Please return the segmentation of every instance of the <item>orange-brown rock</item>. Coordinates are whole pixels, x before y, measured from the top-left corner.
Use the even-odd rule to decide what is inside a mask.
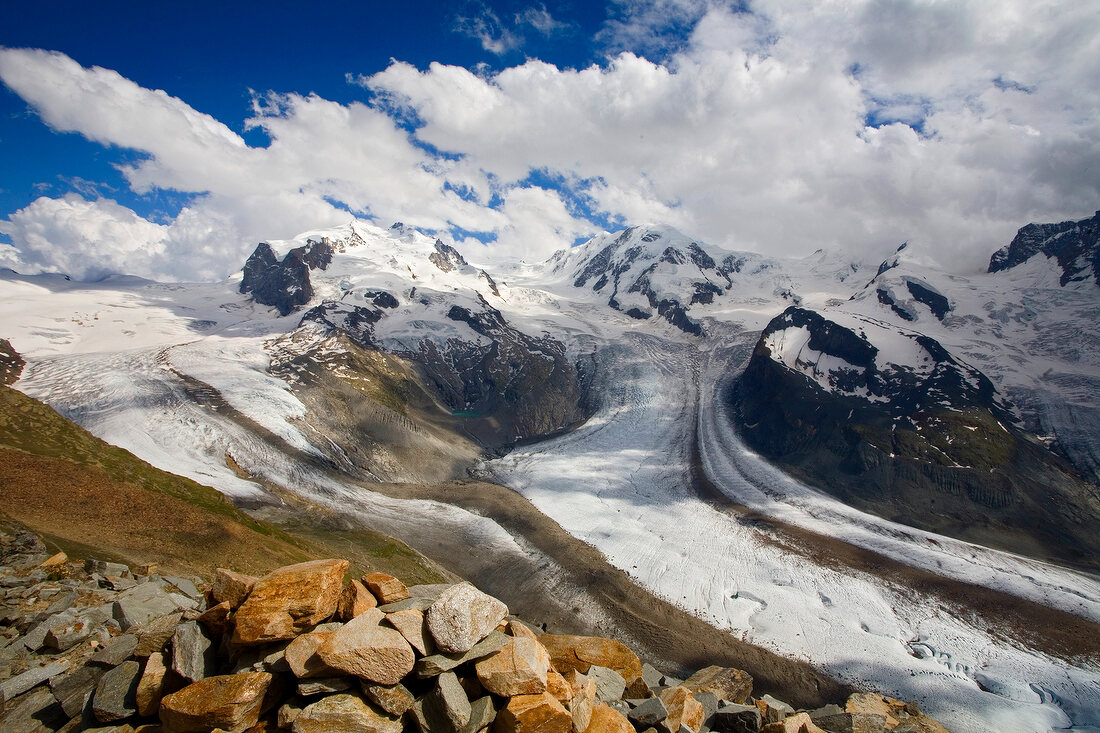
[[[321,660],[317,653],[320,648],[335,632],[314,632],[300,635],[287,646],[284,653],[285,659],[291,670],[297,678],[304,679],[318,677],[326,677],[338,675],[338,671],[330,667]]]
[[[408,642],[422,655],[430,655],[435,653],[435,643],[428,630],[424,613],[420,609],[411,608],[387,614],[385,620],[401,633]]]
[[[565,705],[572,700],[573,695],[572,688],[563,676],[551,668],[547,673],[547,691]]]
[[[585,733],[635,733],[635,729],[627,718],[604,703],[600,703],[593,709],[589,726],[585,729]]]
[[[240,733],[256,725],[262,710],[265,698],[273,679],[271,674],[263,671],[204,678],[162,699],[160,707],[160,717],[165,733],[197,733],[219,728],[230,733]]]
[[[43,570],[49,571],[65,565],[68,561],[68,556],[63,551],[57,553],[41,563],[38,567]]]
[[[292,727],[293,733],[346,733],[353,731],[360,733],[401,733],[402,725],[400,717],[390,715],[373,707],[355,694],[334,694],[311,704],[302,710],[294,720]]]
[[[610,668],[622,675],[628,686],[642,678],[642,664],[636,654],[623,644],[615,640],[598,637],[574,636],[544,634],[538,638],[550,654],[554,667],[558,671],[564,673],[568,670],[575,670],[585,674],[592,665]]]
[[[393,576],[384,573],[376,572],[364,576],[362,581],[379,602],[383,604],[393,603],[409,598],[410,594],[405,584]]]
[[[504,697],[519,695],[530,695],[545,692],[547,688],[550,659],[546,651],[538,641],[525,637],[512,638],[498,651],[478,661],[475,666],[477,676],[484,688],[494,694]]]
[[[519,695],[511,698],[506,706],[497,714],[493,727],[493,733],[568,733],[572,726],[572,718],[567,710],[550,694],[545,692],[535,695]]]
[[[781,721],[769,724],[760,729],[760,733],[828,733],[813,723],[808,713],[799,713],[785,718]]]
[[[342,621],[349,621],[369,609],[377,606],[377,600],[361,581],[354,579],[343,589],[337,604],[336,617]]]
[[[687,679],[682,685],[694,693],[701,692],[710,692],[716,695],[719,699],[735,703],[744,704],[752,694],[753,678],[748,673],[738,669],[716,666],[710,666],[700,670]]]
[[[884,716],[886,730],[893,730],[903,721],[919,733],[947,733],[946,729],[932,718],[920,712],[916,705],[898,700],[875,693],[855,693],[848,698],[845,708],[848,713]]]
[[[392,685],[401,681],[414,668],[415,656],[411,646],[396,629],[379,625],[369,610],[330,635],[316,652],[324,663],[337,670],[385,685]]]
[[[213,636],[220,636],[228,629],[231,612],[231,607],[228,601],[223,601],[202,613],[196,620]]]
[[[526,637],[537,641],[540,637],[533,630],[523,623],[515,619],[508,619],[506,623],[506,630],[511,636],[518,637]]]
[[[349,565],[348,560],[333,560],[312,561],[284,567],[274,571],[258,581],[234,617],[235,625],[233,642],[240,645],[254,645],[292,638],[327,619],[334,613],[343,585],[343,577]]]
[[[679,731],[682,725],[697,733],[701,728],[704,718],[704,708],[692,695],[692,691],[682,686],[662,690],[659,696],[668,711],[666,722],[669,728],[674,731]]]
[[[253,588],[258,579],[253,577],[222,568],[216,568],[210,591],[216,603],[228,602],[232,609],[239,608]]]

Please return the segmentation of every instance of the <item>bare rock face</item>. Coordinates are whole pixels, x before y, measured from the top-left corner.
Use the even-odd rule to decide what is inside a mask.
[[[599,703],[592,712],[590,724],[585,733],[634,733],[634,727],[624,715],[605,704]]]
[[[409,598],[410,594],[405,584],[393,576],[385,573],[376,572],[364,576],[363,582],[375,597],[383,604],[394,603]]]
[[[247,673],[209,677],[198,681],[175,693],[166,696],[161,700],[160,717],[165,733],[198,733],[220,728],[229,733],[240,733],[255,725],[262,711],[264,700],[273,679],[271,673],[261,672]]]
[[[211,586],[211,593],[216,603],[228,602],[231,609],[236,609],[241,606],[257,582],[257,578],[217,567]]]
[[[547,691],[550,660],[548,653],[538,641],[522,637],[512,639],[499,651],[477,662],[476,669],[478,678],[485,689],[494,694],[506,697],[536,694]]]
[[[686,727],[697,733],[702,726],[704,715],[703,706],[693,696],[690,690],[682,686],[678,686],[661,691],[660,698],[668,711],[667,724],[670,729],[676,731]]]
[[[327,619],[334,614],[342,589],[344,576],[349,564],[347,560],[332,559],[307,562],[281,568],[260,579],[236,613],[233,643],[240,645],[254,645],[292,638]]]
[[[642,665],[640,659],[630,649],[620,642],[606,638],[544,634],[539,638],[549,653],[555,669],[563,673],[569,670],[575,670],[585,675],[593,664],[615,670],[623,677],[629,690],[634,682],[642,678]]]
[[[400,717],[390,715],[376,709],[357,695],[349,694],[336,694],[325,697],[302,710],[293,721],[292,733],[345,733],[350,730],[362,733],[401,733],[402,725]]]
[[[738,669],[715,666],[710,666],[698,671],[686,680],[682,685],[694,693],[703,692],[710,692],[716,695],[720,700],[741,704],[748,700],[752,692],[753,678],[748,673]]]
[[[385,685],[392,685],[401,681],[414,667],[415,655],[410,645],[396,629],[381,626],[368,614],[363,614],[333,633],[318,650],[317,654],[325,664],[337,670]]]
[[[487,635],[507,616],[508,610],[504,603],[480,591],[468,583],[459,583],[445,590],[428,610],[427,617],[428,628],[437,646],[444,652],[466,652]]]
[[[511,698],[506,707],[499,712],[494,722],[493,733],[567,733],[571,730],[573,723],[571,715],[551,694],[545,692],[535,695],[519,695]]]

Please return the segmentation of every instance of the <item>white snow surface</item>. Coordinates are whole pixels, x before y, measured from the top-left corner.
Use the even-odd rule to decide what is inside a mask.
[[[226,466],[226,455],[246,471],[342,508],[407,526],[431,522],[474,537],[484,551],[527,557],[534,551],[488,520],[446,505],[362,495],[271,449],[245,427],[193,399],[179,374],[213,387],[230,406],[300,451],[317,453],[320,439],[304,427],[305,408],[285,383],[267,373],[269,344],[297,327],[301,313],[324,300],[357,303],[367,289],[388,291],[400,301],[374,329],[387,348],[407,350],[422,339],[481,338],[445,315],[452,302],[476,307],[482,298],[526,334],[560,337],[573,354],[597,352],[600,408],[582,428],[483,464],[481,470],[521,493],[566,530],[597,548],[637,583],[716,626],[788,657],[803,659],[854,685],[914,700],[955,733],[1100,729],[1100,668],[1072,665],[984,631],[912,590],[862,572],[826,567],[699,497],[693,471],[693,445],[709,481],[740,506],[960,581],[987,586],[1100,622],[1100,579],[906,527],[859,512],[784,475],[742,445],[723,404],[724,387],[745,364],[761,328],[793,302],[867,335],[889,363],[919,365],[922,350],[907,334],[916,327],[982,370],[1001,388],[1035,399],[1018,409],[1041,415],[1051,429],[1090,423],[1100,371],[1095,293],[1052,285],[1034,260],[1018,271],[963,278],[902,263],[878,277],[866,265],[823,254],[792,262],[706,249],[714,259],[741,260],[723,296],[690,312],[708,326],[708,339],[690,338],[661,320],[637,321],[607,307],[605,295],[571,286],[578,267],[618,235],[609,235],[558,256],[545,265],[517,265],[496,279],[498,295],[473,265],[444,272],[428,261],[435,240],[412,230],[386,230],[358,222],[271,245],[278,254],[324,236],[339,245],[331,267],[310,273],[317,295],[300,313],[284,318],[237,293],[239,278],[220,284],[164,285],[128,278],[77,284],[56,276],[0,275],[0,332],[29,362],[17,388],[46,402],[99,436],[166,470],[196,479],[241,500],[264,492]],[[909,303],[919,322],[903,323],[873,296],[878,283],[905,297],[904,276],[948,296],[955,310],[940,323],[922,303]],[[848,367],[809,355],[796,328],[776,340],[778,358],[811,365],[823,375]],[[682,295],[699,269],[689,263],[654,271],[654,289]],[[632,236],[660,233],[650,251],[692,241],[667,228],[641,227]],[[1085,434],[1080,451],[1094,445]],[[1057,335],[1076,331],[1074,342]]]

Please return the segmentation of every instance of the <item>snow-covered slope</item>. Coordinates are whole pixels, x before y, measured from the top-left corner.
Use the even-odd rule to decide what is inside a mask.
[[[167,285],[121,278],[88,285],[54,277],[0,276],[0,331],[29,362],[17,388],[46,401],[93,432],[168,470],[191,476],[249,504],[275,501],[269,487],[300,492],[400,527],[437,522],[517,557],[531,547],[485,518],[427,502],[399,501],[364,492],[362,480],[432,482],[476,471],[512,487],[647,588],[738,637],[821,666],[842,680],[916,700],[956,732],[1100,727],[1100,672],[1092,660],[1071,657],[1041,628],[1015,638],[962,593],[938,594],[916,589],[907,575],[838,559],[871,555],[1010,607],[1018,601],[1100,629],[1100,582],[1094,576],[929,532],[858,510],[776,469],[745,443],[729,398],[758,355],[800,388],[882,409],[890,422],[931,402],[962,415],[977,409],[989,422],[965,422],[966,434],[1004,426],[1022,439],[1035,432],[1095,478],[1100,420],[1097,293],[1049,268],[1053,261],[1039,254],[1001,271],[964,277],[923,267],[903,248],[880,266],[820,252],[799,261],[722,251],[665,227],[645,226],[599,237],[543,263],[489,273],[471,265],[454,248],[414,230],[355,223],[260,246],[240,277],[219,284]],[[832,556],[830,542],[857,550]],[[1086,506],[1083,527],[1097,527]]]

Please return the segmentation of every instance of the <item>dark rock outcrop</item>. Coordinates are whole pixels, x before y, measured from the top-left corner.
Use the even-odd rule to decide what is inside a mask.
[[[1090,530],[1100,518],[1100,491],[1038,440],[1018,427],[985,374],[957,360],[932,337],[910,334],[928,360],[920,370],[893,364],[865,337],[814,312],[792,306],[771,322],[764,332],[744,373],[737,379],[728,398],[745,442],[793,474],[854,506],[909,525],[1095,570],[1100,542]],[[791,329],[808,328],[810,351],[845,361],[851,368],[837,369],[813,379],[803,369],[791,367],[772,355],[766,343],[774,333]]]
[[[333,254],[332,245],[326,240],[319,241],[309,240],[306,245],[293,249],[279,262],[269,244],[262,241],[244,264],[240,293],[250,293],[255,302],[277,308],[281,316],[285,316],[310,300],[314,293],[309,275],[311,269],[326,269],[331,262]]]
[[[6,339],[0,339],[0,385],[9,385],[18,380],[25,366],[25,361]]]
[[[1095,282],[1100,286],[1100,210],[1091,218],[1075,222],[1069,221],[1058,223],[1038,224],[1032,223],[1020,229],[1011,243],[992,255],[988,269],[990,273],[1007,270],[1017,266],[1040,254],[1056,259],[1062,270],[1060,284],[1064,286],[1071,282],[1085,280],[1091,275]]]

